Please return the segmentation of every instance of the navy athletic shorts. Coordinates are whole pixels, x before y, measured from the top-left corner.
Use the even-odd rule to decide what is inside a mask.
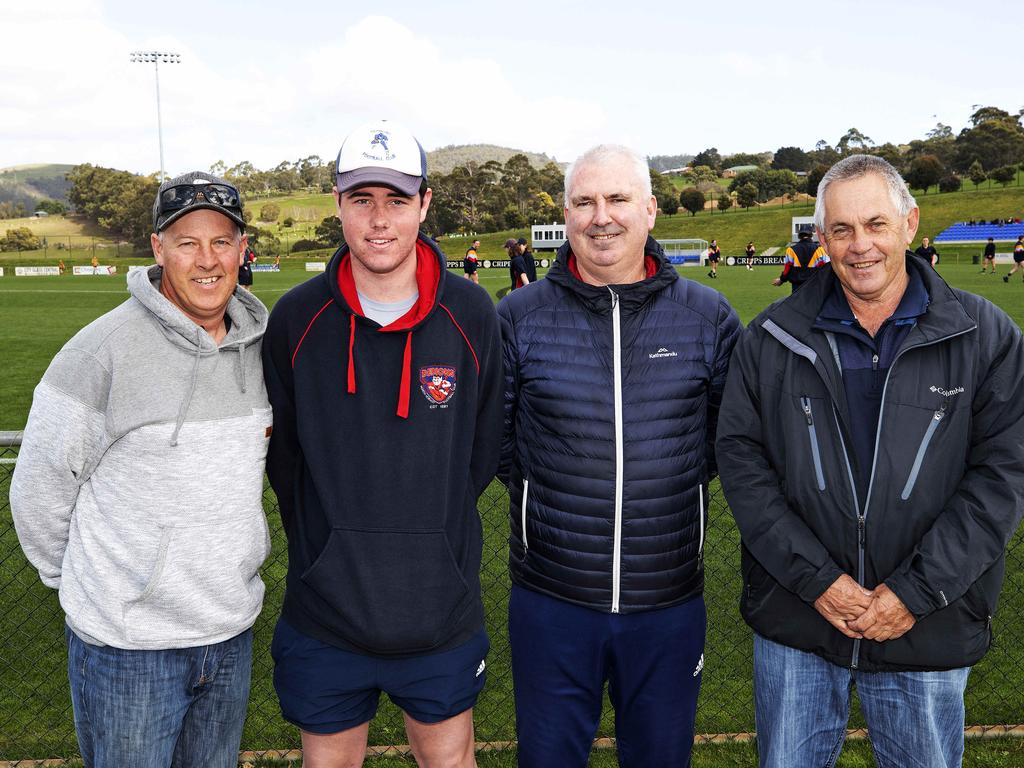
[[[328,734],[344,731],[372,720],[377,710],[380,693],[385,692],[397,706],[414,719],[423,723],[439,723],[473,707],[485,681],[485,659],[490,646],[486,631],[482,630],[460,646],[444,652],[399,658],[366,655],[343,650],[303,634],[280,617],[275,630],[271,650],[275,665],[273,679],[284,719],[309,733]]]

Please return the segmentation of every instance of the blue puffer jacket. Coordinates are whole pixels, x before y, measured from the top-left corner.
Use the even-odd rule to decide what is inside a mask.
[[[707,483],[716,473],[713,450],[717,417],[731,352],[741,329],[736,313],[718,291],[679,277],[652,238],[646,244],[647,279],[631,285],[596,287],[580,281],[567,243],[546,278],[508,295],[499,305],[505,364],[505,433],[499,478],[509,486],[511,514],[510,567],[514,583],[567,601],[606,612],[629,613],[671,606],[699,594],[703,586],[702,552],[707,508]]]

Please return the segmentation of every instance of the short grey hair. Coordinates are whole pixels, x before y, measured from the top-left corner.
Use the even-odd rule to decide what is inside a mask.
[[[614,158],[622,158],[628,161],[632,167],[644,197],[648,198],[652,195],[652,191],[649,166],[645,158],[626,146],[614,144],[602,144],[590,148],[581,155],[569,166],[564,179],[564,192],[565,206],[568,207],[571,187],[576,173],[580,167],[593,163],[597,163]]]
[[[831,167],[822,177],[817,190],[814,214],[814,222],[819,232],[825,233],[825,197],[831,183],[855,180],[870,174],[877,174],[885,181],[893,204],[901,217],[907,216],[917,205],[916,200],[911,194],[905,181],[897,170],[884,159],[871,155],[857,154],[844,158]]]

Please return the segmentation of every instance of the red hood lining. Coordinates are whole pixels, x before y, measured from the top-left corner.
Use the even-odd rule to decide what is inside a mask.
[[[407,313],[390,324],[379,329],[382,333],[409,330],[423,320],[430,312],[434,305],[440,280],[440,264],[434,251],[423,240],[417,239],[415,244],[416,252],[416,280],[419,297]],[[338,273],[338,285],[344,299],[355,314],[365,317],[358,295],[352,272],[351,251],[346,251],[339,264]]]
[[[658,271],[659,267],[658,262],[651,254],[644,253],[645,279],[653,277]],[[567,258],[567,264],[569,272],[576,278],[582,282],[586,282],[579,272],[576,259],[575,254],[570,251]]]
[[[426,318],[434,307],[441,276],[439,261],[431,247],[418,238],[416,242],[416,280],[419,294],[416,302],[407,313],[387,326],[376,329],[381,332],[406,331],[407,335],[403,353],[403,361],[396,414],[401,418],[408,418],[411,383],[412,338],[413,328]],[[338,285],[344,299],[351,309],[349,328],[347,393],[356,394],[355,361],[354,352],[357,323],[355,319],[356,315],[365,317],[358,295],[352,271],[351,252],[347,251],[342,257],[338,269]]]

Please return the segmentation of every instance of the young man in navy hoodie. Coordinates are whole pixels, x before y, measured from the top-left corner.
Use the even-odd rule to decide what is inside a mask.
[[[496,470],[501,434],[501,356],[496,314],[487,292],[468,280],[448,278],[445,255],[419,229],[431,202],[424,151],[410,132],[387,120],[362,125],[346,138],[338,155],[334,195],[346,242],[333,256],[325,272],[283,295],[271,314],[264,352],[265,377],[276,420],[268,456],[268,475],[278,497],[289,548],[287,591],[272,647],[275,685],[285,718],[300,727],[306,768],[360,765],[366,749],[368,728],[383,690],[404,712],[409,743],[420,765],[474,766],[472,708],[483,685],[487,645],[479,580],[482,537],[476,503]]]

